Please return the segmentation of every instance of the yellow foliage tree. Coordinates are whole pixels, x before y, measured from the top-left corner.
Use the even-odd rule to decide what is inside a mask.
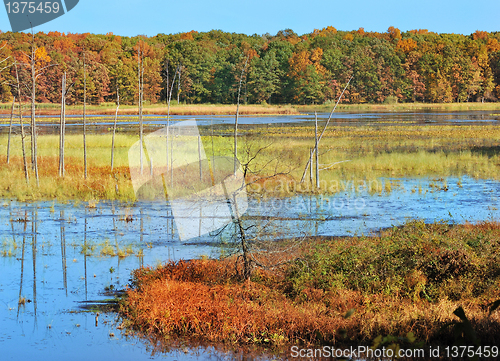
[[[407,54],[417,48],[417,42],[410,38],[406,38],[408,39],[403,39],[399,40],[397,44],[396,49],[401,51]]]
[[[401,33],[399,29],[392,26],[390,26],[387,31],[387,32],[392,40],[397,40],[401,39]]]
[[[35,52],[35,57],[36,65],[39,67],[45,66],[47,64],[51,62],[51,58],[48,54],[44,46],[39,48],[37,48]]]

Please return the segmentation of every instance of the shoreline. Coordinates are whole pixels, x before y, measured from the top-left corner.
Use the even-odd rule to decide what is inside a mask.
[[[500,111],[500,102],[483,103],[477,102],[470,102],[466,103],[406,103],[384,104],[354,104],[340,103],[335,110],[341,112],[383,112],[434,111]],[[331,112],[335,104],[310,105],[282,104],[272,105],[246,104],[240,105],[239,115],[296,115],[306,112]],[[224,104],[192,104],[184,105],[170,105],[170,115],[174,116],[195,115],[234,115],[236,111],[236,105]],[[87,115],[115,115],[116,105],[112,103],[106,103],[99,105],[87,105]],[[42,103],[37,105],[36,115],[60,115],[60,105]],[[155,104],[153,105],[144,105],[143,115],[167,115],[168,111],[166,104]],[[118,115],[137,115],[138,111],[136,105],[121,105],[118,111]],[[67,105],[66,115],[82,115],[83,109],[82,105]],[[0,115],[10,115],[11,103],[0,103]],[[29,111],[25,111],[25,116]]]
[[[336,111],[357,112],[402,112],[417,111],[421,112],[432,111],[485,111],[496,110],[500,111],[500,102],[483,103],[477,102],[470,102],[466,103],[406,103],[384,104],[351,104],[341,103],[337,106]],[[333,103],[326,105],[298,105],[297,108],[301,111],[317,111],[330,112],[333,107]]]
[[[188,105],[170,105],[170,116],[207,115],[235,115],[236,111],[236,105],[222,104],[192,104]],[[293,105],[240,105],[239,113],[241,116],[248,115],[295,115],[300,114]],[[86,111],[86,115],[105,115],[114,116],[116,111],[116,106],[113,102],[99,105],[88,105]],[[37,104],[36,115],[52,115],[56,116],[60,115],[60,106],[57,104],[44,104]],[[168,110],[167,105],[163,104],[156,104],[152,105],[144,105],[143,111],[143,115],[168,115]],[[138,115],[137,106],[131,105],[120,105],[117,115]],[[82,115],[83,111],[82,105],[66,105],[66,115]],[[0,115],[10,115],[11,104],[3,103],[0,106]],[[24,115],[29,115],[28,109],[24,112]],[[28,107],[28,103],[22,105]]]
[[[497,285],[500,280],[495,270],[495,256],[488,251],[500,233],[499,221],[457,224],[425,223],[420,221],[409,221],[404,226],[380,231],[380,235],[326,240],[313,240],[292,251],[284,244],[278,256],[269,255],[264,261],[271,262],[284,258],[289,262],[271,271],[255,267],[251,279],[244,282],[237,271],[242,267],[238,259],[207,259],[173,262],[156,267],[138,268],[133,274],[131,286],[121,303],[120,312],[129,327],[165,339],[171,337],[195,337],[210,342],[230,343],[234,345],[259,345],[278,349],[292,345],[307,346],[343,345],[351,343],[384,346],[395,343],[404,348],[414,345],[447,344],[462,341],[471,344],[473,334],[482,340],[484,345],[493,345],[500,334],[500,312],[492,305],[500,296]],[[458,318],[456,312],[462,307],[467,321]],[[468,333],[453,333],[469,326]],[[387,337],[392,341],[384,345],[382,337]]]

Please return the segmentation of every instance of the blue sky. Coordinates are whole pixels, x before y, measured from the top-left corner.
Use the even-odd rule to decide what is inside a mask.
[[[87,32],[104,34],[110,32],[124,36],[134,36],[140,34],[151,36],[161,33],[169,34],[195,30],[200,32],[218,29],[228,32],[252,34],[276,34],[279,30],[290,28],[300,35],[330,25],[340,30],[356,30],[361,26],[367,31],[385,32],[389,26],[394,26],[403,31],[420,28],[441,33],[451,33],[470,34],[477,30],[492,31],[500,31],[500,0],[453,1],[425,0],[421,1],[367,0],[328,1],[310,0],[250,0],[246,1],[230,0],[194,0],[180,1],[158,0],[81,0],[73,10],[61,17],[34,28],[35,32],[41,31],[46,32],[53,31],[77,33]],[[0,31],[11,31],[6,11],[0,8]]]

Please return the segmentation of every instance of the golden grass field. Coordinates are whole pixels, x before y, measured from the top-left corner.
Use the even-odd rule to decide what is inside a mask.
[[[319,160],[321,167],[329,169],[320,171],[320,189],[312,189],[308,172],[304,183],[299,183],[314,143],[314,127],[302,125],[271,126],[240,126],[238,157],[243,165],[247,164],[248,191],[259,193],[263,191],[285,195],[298,191],[308,191],[336,193],[342,181],[373,181],[383,177],[414,177],[433,176],[442,177],[467,175],[476,178],[500,179],[500,129],[493,125],[479,125],[475,124],[459,126],[441,125],[430,126],[422,125],[405,127],[400,125],[380,126],[345,126],[328,128],[320,145]],[[24,181],[20,135],[12,137],[10,164],[6,165],[7,135],[0,136],[0,197],[17,199],[111,199],[134,200],[135,196],[131,184],[128,163],[128,149],[140,138],[133,134],[116,134],[115,169],[110,171],[111,143],[111,133],[89,135],[87,140],[89,177],[86,181],[83,177],[83,139],[81,135],[67,135],[65,150],[66,175],[64,179],[58,177],[57,172],[59,139],[57,135],[39,135],[38,148],[40,176],[40,187],[36,187],[33,181],[28,189]],[[232,156],[233,149],[232,129],[218,127],[211,136],[211,129],[201,129],[202,141],[207,157],[218,156]],[[26,147],[29,161],[30,142],[27,136]]]
[[[181,104],[173,104],[169,108],[170,115],[224,115],[236,113],[236,105],[226,104],[191,104],[187,105]],[[240,105],[239,112],[242,115],[275,115],[298,114],[297,108],[291,105]],[[99,105],[87,105],[86,110],[86,114],[93,115],[114,115],[116,111],[116,105],[113,103],[103,103]],[[36,115],[60,115],[60,105],[56,104],[41,103],[36,105]],[[152,104],[144,105],[143,110],[143,114],[147,115],[151,114],[164,115],[168,115],[168,108],[166,104],[162,103]],[[137,105],[120,105],[118,112],[119,115],[138,115],[138,110]],[[79,115],[83,114],[83,105],[66,105],[66,115]],[[12,105],[8,103],[4,103],[0,105],[0,114],[10,114]],[[30,104],[24,104],[25,109],[30,109]]]

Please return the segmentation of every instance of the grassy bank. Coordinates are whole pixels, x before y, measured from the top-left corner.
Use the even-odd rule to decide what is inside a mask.
[[[464,326],[453,313],[457,308],[462,307],[482,345],[495,345],[500,335],[500,311],[490,313],[489,305],[500,297],[500,271],[498,250],[500,235],[500,223],[486,222],[474,225],[425,224],[415,220],[399,228],[385,230],[379,236],[346,238],[322,239],[307,242],[295,251],[276,255],[276,259],[288,258],[291,262],[271,271],[255,270],[250,282],[241,282],[236,274],[234,260],[197,260],[186,262],[171,263],[155,268],[141,268],[134,272],[132,285],[121,307],[121,312],[129,326],[165,339],[174,336],[189,336],[209,341],[280,346],[294,344],[337,345],[353,343],[369,345],[379,336],[401,336],[400,346],[414,337],[423,342],[450,345],[461,340],[471,345],[471,335],[451,332]]]
[[[500,102],[489,103],[473,102],[468,102],[464,103],[403,103],[381,104],[352,104],[340,103],[337,108],[337,111],[345,111],[349,112],[362,111],[371,111],[394,112],[417,111],[464,111],[473,110],[477,111],[500,110]],[[323,105],[300,105],[296,106],[299,111],[311,112],[315,110],[321,112],[330,112],[334,104],[325,104]]]
[[[136,141],[134,137],[120,134],[115,139],[115,165],[113,170],[110,170],[111,136],[103,135],[89,136],[87,140],[88,154],[88,178],[84,179],[83,147],[82,136],[66,135],[65,178],[58,176],[58,155],[59,137],[54,135],[42,135],[38,137],[38,149],[39,187],[36,186],[35,175],[31,168],[29,155],[30,143],[28,137],[26,146],[30,181],[30,186],[27,186],[24,175],[20,136],[13,137],[10,164],[6,163],[7,136],[0,136],[0,197],[23,201],[28,200],[55,199],[61,201],[67,200],[116,199],[126,201],[135,199],[130,177],[127,154],[129,147]]]
[[[360,111],[385,111],[389,112],[422,111],[464,111],[473,110],[477,111],[500,110],[500,102],[491,103],[471,102],[464,103],[403,103],[381,104],[355,104],[339,103],[337,111],[355,112]],[[262,105],[256,104],[240,105],[239,111],[241,115],[274,115],[297,114],[301,112],[330,112],[335,103],[329,103],[320,105]],[[236,113],[236,105],[226,104],[179,104],[173,103],[170,107],[170,115],[231,115]],[[115,103],[103,103],[99,105],[87,105],[86,114],[114,115],[116,107]],[[60,104],[40,103],[36,105],[37,115],[60,115]],[[160,104],[145,104],[143,110],[143,114],[167,115],[167,104]],[[120,105],[119,114],[124,115],[138,115],[137,105]],[[83,111],[83,105],[68,105],[65,112],[69,115],[81,115]],[[11,103],[0,103],[0,114],[10,114]],[[26,114],[29,114],[30,105],[26,104]]]
[[[170,107],[170,115],[232,115],[236,114],[236,105],[226,104],[172,104]],[[275,115],[298,114],[296,107],[291,105],[240,105],[239,112],[242,115]],[[116,111],[116,105],[113,103],[103,103],[100,105],[87,105],[86,109],[86,113],[90,115],[94,114],[105,115],[114,115]],[[60,115],[60,104],[55,104],[41,103],[36,105],[36,115]],[[147,115],[151,114],[164,115],[168,115],[168,109],[167,104],[146,104],[143,108],[143,114]],[[118,114],[123,115],[138,115],[138,110],[137,105],[120,105]],[[66,115],[81,115],[83,112],[83,105],[67,105],[66,110]],[[0,114],[10,114],[11,108],[11,103],[0,103]],[[26,104],[25,116],[29,114],[30,105]]]
[[[335,193],[343,191],[342,185],[350,181],[356,191],[357,184],[371,184],[369,192],[390,191],[390,187],[379,181],[380,177],[418,177],[431,176],[441,178],[466,175],[477,178],[500,179],[500,128],[493,125],[434,126],[417,125],[406,127],[400,125],[382,126],[375,124],[368,126],[332,126],[325,133],[320,147],[321,179],[319,192]],[[66,175],[64,179],[58,177],[58,135],[40,135],[38,139],[39,150],[40,188],[35,187],[31,173],[32,187],[26,187],[22,169],[21,144],[19,135],[12,137],[11,164],[6,165],[7,135],[0,135],[0,197],[18,199],[114,199],[135,200],[128,165],[128,150],[140,137],[130,134],[118,134],[116,139],[115,158],[115,169],[110,171],[111,133],[88,135],[88,145],[89,179],[83,179],[83,144],[81,135],[66,135]],[[248,191],[258,193],[267,192],[282,195],[312,191],[308,173],[305,183],[299,184],[314,141],[314,128],[309,125],[289,125],[285,126],[271,124],[258,126],[241,125],[240,129],[239,158],[243,164],[250,162],[247,173]],[[206,156],[231,156],[233,151],[233,141],[230,127],[217,127],[212,138],[210,128],[200,128]],[[28,137],[26,147],[29,155],[30,144]]]

